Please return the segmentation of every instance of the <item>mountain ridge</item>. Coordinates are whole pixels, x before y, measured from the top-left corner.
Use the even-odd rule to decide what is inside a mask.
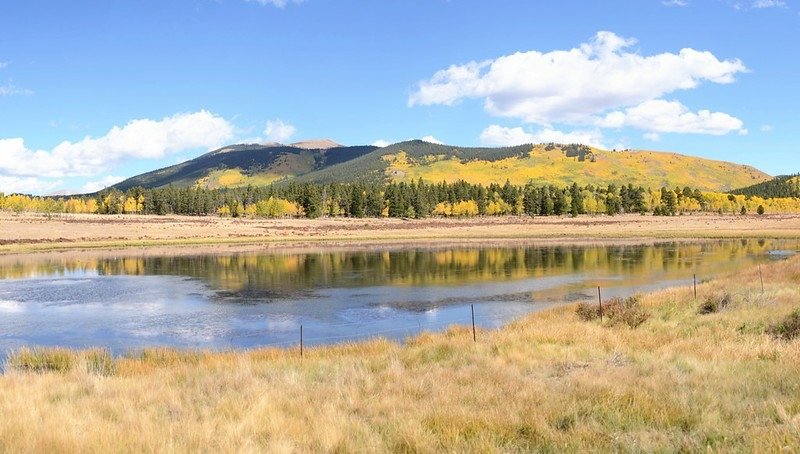
[[[723,192],[762,183],[771,179],[769,175],[751,166],[661,151],[639,150],[609,151],[578,144],[527,144],[508,147],[463,147],[413,140],[396,143],[385,147],[369,146],[345,146],[328,139],[314,139],[288,144],[233,144],[211,151],[186,162],[134,176],[112,187],[123,190],[133,187],[192,186],[211,188],[280,184],[292,181],[300,183],[341,183],[352,182],[375,183],[423,180],[433,182],[465,180],[470,183],[503,183],[507,180],[515,184],[531,182],[565,186],[571,184],[605,186],[611,184],[633,184],[652,187],[690,187]]]

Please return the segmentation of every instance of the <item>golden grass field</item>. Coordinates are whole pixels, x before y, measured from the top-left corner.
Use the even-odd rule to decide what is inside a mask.
[[[331,218],[315,219],[236,219],[215,217],[68,214],[51,216],[0,212],[0,254],[57,249],[73,249],[168,245],[216,245],[239,244],[272,245],[305,243],[310,245],[363,244],[378,242],[481,242],[492,240],[593,241],[659,239],[758,238],[796,238],[800,229],[800,214],[736,215],[703,214],[669,217],[630,215],[615,216],[543,217],[511,216],[456,219],[433,218],[416,220],[386,218],[374,219]]]
[[[113,360],[101,351],[23,352],[10,360],[8,371],[0,379],[0,452],[216,451],[355,451],[359,452],[518,451],[738,451],[790,452],[800,447],[800,341],[779,340],[765,333],[766,328],[800,307],[800,256],[762,267],[766,285],[762,295],[756,268],[699,285],[697,300],[689,288],[677,288],[642,296],[642,307],[651,316],[637,329],[578,319],[573,306],[531,315],[497,331],[479,331],[476,344],[468,327],[454,327],[444,333],[419,335],[402,345],[383,340],[308,349],[302,361],[297,349],[226,352],[187,352],[157,349]],[[698,309],[705,297],[730,292],[730,303],[718,312],[700,316]],[[24,368],[45,366],[63,371],[37,372]]]

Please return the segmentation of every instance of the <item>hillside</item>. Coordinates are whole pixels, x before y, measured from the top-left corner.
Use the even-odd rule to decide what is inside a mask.
[[[548,144],[493,148],[470,148],[436,144],[417,140],[398,143],[382,148],[371,146],[346,147],[327,140],[313,140],[293,144],[235,145],[210,152],[190,161],[137,176],[121,182],[116,187],[123,190],[136,186],[157,187],[169,185],[213,188],[268,184],[289,181],[317,183],[408,181],[422,179],[429,182],[465,180],[470,183],[502,183],[508,180],[515,184],[524,184],[531,180],[538,184],[571,185],[574,181],[580,185],[636,184],[648,187],[689,187],[713,191],[727,191],[769,181],[770,176],[752,167],[664,152],[646,151],[605,151],[582,145],[564,145]]]
[[[800,197],[800,176],[796,175],[784,175],[778,176],[771,180],[749,186],[731,191],[732,194],[751,196],[756,196],[764,198],[781,197]]]
[[[395,144],[346,162],[304,175],[298,181],[326,183],[358,179],[373,182],[388,180],[403,181],[422,179],[431,182],[464,180],[470,183],[503,183],[508,179],[514,184],[524,184],[529,181],[565,186],[576,182],[580,185],[636,184],[647,187],[676,186],[689,186],[704,190],[723,191],[768,181],[770,176],[752,167],[671,153],[650,151],[606,151],[579,145],[542,144],[500,148],[467,148],[433,144],[417,140]]]
[[[344,162],[373,151],[378,147],[371,146],[360,146],[348,147],[339,145],[329,140],[317,140],[285,145],[275,143],[265,144],[247,144],[233,145],[209,152],[189,161],[136,176],[123,181],[113,187],[123,190],[138,186],[149,188],[165,186],[171,184],[179,187],[200,185],[209,188],[245,186],[249,184],[264,185],[290,178]]]

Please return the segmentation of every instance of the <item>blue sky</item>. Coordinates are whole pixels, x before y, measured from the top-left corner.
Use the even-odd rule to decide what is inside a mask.
[[[97,189],[120,179],[191,158],[218,146],[236,142],[293,141],[326,136],[344,144],[385,143],[420,137],[458,145],[498,145],[539,141],[579,141],[606,147],[665,150],[750,164],[772,174],[800,172],[800,89],[800,5],[788,0],[626,0],[549,2],[442,0],[376,1],[323,0],[49,1],[32,0],[5,4],[0,19],[0,192],[48,193]]]

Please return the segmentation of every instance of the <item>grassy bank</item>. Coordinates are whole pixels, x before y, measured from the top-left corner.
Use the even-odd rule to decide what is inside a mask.
[[[698,286],[697,300],[688,287],[641,296],[633,329],[628,326],[623,307],[607,308],[601,324],[591,307],[570,307],[532,315],[499,331],[479,331],[476,344],[469,329],[456,326],[445,333],[421,335],[402,345],[380,340],[349,345],[307,349],[301,362],[297,350],[265,350],[223,353],[153,350],[114,360],[101,351],[21,351],[11,357],[6,374],[0,378],[0,451],[220,450],[327,451],[453,451],[674,450],[771,451],[800,446],[800,340],[789,340],[799,324],[791,314],[800,307],[800,257],[762,267],[766,285],[762,294],[757,268]]]

